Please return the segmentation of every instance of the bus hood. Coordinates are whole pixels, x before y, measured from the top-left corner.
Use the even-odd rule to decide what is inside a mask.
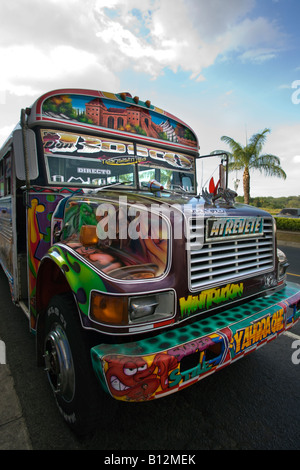
[[[255,228],[254,220],[269,215],[265,212],[245,205],[233,205],[222,201],[218,205],[208,204],[204,199],[186,194],[169,194],[165,197],[158,197],[149,193],[142,192],[136,193],[117,191],[102,190],[95,193],[75,195],[62,200],[53,216],[53,226],[61,220],[61,228],[59,241],[81,258],[85,258],[89,263],[106,275],[119,280],[160,278],[164,276],[168,270],[171,258],[171,240],[177,239],[178,248],[185,245],[185,240],[191,233],[191,223],[197,220],[196,225],[192,229],[193,236],[198,229],[197,237],[204,237],[204,219],[214,220],[220,218],[225,221],[237,217],[241,220],[251,220]]]

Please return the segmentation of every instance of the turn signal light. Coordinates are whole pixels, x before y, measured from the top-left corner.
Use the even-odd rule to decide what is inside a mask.
[[[97,292],[92,292],[91,297],[91,318],[98,322],[119,325],[123,325],[128,323],[128,316],[127,299],[123,296],[116,296],[108,295]]]
[[[80,230],[80,243],[84,246],[88,246],[95,245],[97,244],[99,240],[96,231],[96,226],[92,225],[83,225]]]

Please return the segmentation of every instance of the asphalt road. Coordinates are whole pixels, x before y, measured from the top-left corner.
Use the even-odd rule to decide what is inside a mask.
[[[184,451],[222,449],[236,449],[298,450],[300,446],[300,434],[299,430],[300,416],[299,400],[300,396],[300,364],[296,365],[292,363],[292,344],[295,338],[285,335],[238,362],[182,391],[166,398],[143,404],[121,404],[118,413],[109,427],[101,428],[91,437],[80,441],[74,436],[60,416],[53,399],[44,371],[35,365],[35,339],[29,332],[28,321],[19,308],[12,305],[6,276],[0,270],[0,327],[1,337],[5,341],[7,358],[14,380],[31,440],[33,449],[38,450],[95,450],[103,450],[110,456],[112,452],[136,450],[153,451]],[[282,247],[290,259],[289,280],[300,283],[300,248]],[[300,337],[300,323],[291,331]]]

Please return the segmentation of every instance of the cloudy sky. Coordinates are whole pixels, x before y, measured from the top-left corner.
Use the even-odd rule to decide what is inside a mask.
[[[75,87],[117,92],[126,91],[176,115],[188,123],[199,136],[201,155],[216,149],[229,149],[220,139],[222,135],[227,135],[244,144],[251,135],[266,128],[272,129],[263,151],[280,156],[282,166],[288,176],[287,181],[262,177],[257,173],[251,174],[251,196],[279,196],[300,195],[300,0],[0,0],[0,144],[4,141],[19,119],[20,109],[31,105],[40,94],[53,89]],[[241,184],[238,191],[242,194]]]

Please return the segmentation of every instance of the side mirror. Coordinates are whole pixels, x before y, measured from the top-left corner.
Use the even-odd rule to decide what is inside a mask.
[[[18,179],[22,180],[26,180],[26,172],[25,157],[23,137],[23,133],[22,129],[18,129],[13,131],[13,144],[15,159],[15,165],[16,175]],[[36,140],[34,131],[30,129],[26,129],[25,132],[26,146],[28,162],[27,161],[28,169],[28,176],[29,180],[35,180],[38,176],[38,166],[36,144]]]

